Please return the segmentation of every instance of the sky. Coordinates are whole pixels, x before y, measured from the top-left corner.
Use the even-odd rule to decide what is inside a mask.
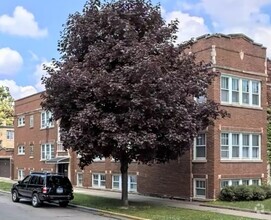
[[[57,50],[57,43],[60,38],[60,33],[63,29],[63,25],[67,20],[69,14],[73,14],[77,11],[81,12],[86,1],[87,0],[2,0],[0,2],[0,85],[8,86],[12,97],[16,100],[31,95],[44,90],[44,86],[41,82],[41,77],[47,73],[43,69],[44,64],[49,65],[52,58],[58,59],[60,55]],[[178,42],[182,42],[205,34],[220,33],[226,34],[239,33],[243,33],[256,42],[261,44],[267,48],[267,56],[271,58],[271,0],[164,0],[151,0],[154,5],[160,3],[163,17],[167,22],[177,18],[179,22]]]

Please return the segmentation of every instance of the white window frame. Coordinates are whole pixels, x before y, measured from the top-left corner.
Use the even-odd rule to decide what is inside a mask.
[[[122,178],[121,174],[113,174],[112,177],[112,189],[118,190],[121,191],[122,189]],[[137,179],[137,175],[128,175],[128,192],[137,192]],[[114,178],[116,176],[118,176],[119,180],[120,181],[115,181]],[[119,187],[115,187],[114,184],[115,183],[117,182],[119,183]],[[133,181],[133,179],[136,180],[136,181]]]
[[[23,180],[25,176],[24,169],[18,169],[18,180]]]
[[[204,133],[200,133],[194,140],[194,160],[206,160],[206,150],[207,152],[206,145],[206,134]],[[197,157],[197,151],[198,153],[197,149],[200,147],[204,147],[204,157]],[[203,142],[205,143],[200,144],[198,143],[198,139],[201,138],[202,138],[203,136],[204,140]]]
[[[48,111],[42,111],[41,114],[41,129],[50,128],[54,127],[54,121],[52,121],[52,113]]]
[[[44,143],[46,144],[41,144],[41,160],[48,160],[54,158],[55,158],[54,145],[55,144],[48,143]]]
[[[25,155],[25,146],[23,145],[19,145],[18,148],[18,155]]]
[[[106,186],[106,177],[105,173],[93,173],[92,176],[92,187],[95,188],[105,188]],[[97,176],[97,178],[93,178],[96,176]],[[95,183],[97,180],[97,184]],[[103,176],[104,178],[104,179],[102,178]]]
[[[7,130],[6,133],[7,140],[14,140],[14,130]]]
[[[248,133],[228,132],[223,132],[222,130],[220,137],[220,155],[221,161],[229,161],[234,160],[243,161],[241,160],[250,161],[260,161],[261,159],[261,134],[257,133]],[[232,140],[233,134],[238,134],[239,136],[239,157],[234,157],[233,154],[233,147],[238,145],[233,145],[233,141]],[[258,138],[258,146],[253,146],[252,139],[253,141],[253,136],[257,136]],[[249,136],[249,141],[248,145],[244,145],[243,142],[243,137],[246,137],[244,136]],[[258,157],[253,157],[253,149],[256,149],[254,148],[258,149],[257,152]],[[245,156],[244,151],[246,149],[248,149],[248,156]],[[222,154],[224,153],[227,152],[227,156],[223,156]],[[226,139],[222,137],[226,137],[228,134],[228,138],[227,142]]]
[[[29,120],[29,127],[32,128],[34,127],[34,115],[30,115]]]
[[[206,198],[207,188],[207,183],[206,179],[200,178],[195,178],[194,181],[194,197],[196,198],[200,198],[204,199]],[[205,195],[198,195],[197,192],[198,188],[200,190],[205,190]],[[204,188],[202,187],[197,186],[197,182],[199,182],[197,181],[204,182],[205,187]]]
[[[83,185],[83,173],[82,172],[78,172],[77,175],[77,182],[76,183],[78,187],[82,187]]]
[[[222,74],[220,81],[221,86],[220,91],[220,99],[222,104],[230,105],[234,105],[252,107],[261,107],[261,81],[256,80],[252,79],[242,78],[239,77]],[[238,92],[239,96],[238,97],[238,102],[234,102],[233,99],[233,92]],[[228,100],[222,100],[222,96],[223,92],[228,92]],[[222,84],[223,79],[228,79],[228,84],[226,89],[226,87],[224,88],[222,87],[223,83]],[[233,80],[238,80],[238,84],[237,89],[233,89]],[[243,102],[244,95],[248,95],[248,103]],[[258,97],[257,101],[258,103],[257,104],[253,103],[253,97]],[[244,84],[247,80],[248,84],[247,90],[244,86]]]
[[[19,127],[25,126],[25,116],[19,116],[17,120],[18,126]]]
[[[241,179],[235,178],[233,179],[221,179],[220,182],[220,189],[223,189],[225,186],[223,188],[223,182],[227,182],[229,184],[226,186],[230,186],[237,185],[247,185],[247,183],[245,184],[244,183],[244,181],[248,182],[248,186],[249,185],[257,185],[257,184],[254,183],[257,182],[258,182],[258,185],[260,185],[261,185],[261,179],[259,178],[260,179],[255,178],[249,179],[251,178],[245,178]],[[233,183],[238,183],[236,184]]]

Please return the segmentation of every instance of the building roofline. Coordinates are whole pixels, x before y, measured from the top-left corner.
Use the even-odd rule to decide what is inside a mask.
[[[268,47],[266,47],[261,44],[256,42],[247,36],[241,33],[229,34],[215,33],[213,34],[207,34],[200,36],[196,38],[195,37],[195,41],[208,38],[215,37],[221,38],[222,37],[230,39],[237,38],[242,38],[247,41],[253,44],[261,47],[265,49]]]
[[[36,96],[36,95],[44,93],[46,91],[42,91],[28,96],[26,96],[25,97],[18,99],[16,99],[15,102],[20,101],[26,99],[30,97]]]

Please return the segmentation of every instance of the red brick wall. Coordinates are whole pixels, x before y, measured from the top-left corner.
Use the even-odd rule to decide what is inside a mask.
[[[220,190],[220,182],[219,178],[227,178],[231,179],[238,178],[261,178],[265,182],[267,173],[266,150],[266,110],[267,96],[265,68],[266,49],[252,42],[248,39],[243,37],[229,37],[221,36],[213,36],[206,38],[199,39],[192,48],[192,52],[196,52],[196,56],[198,60],[205,60],[205,62],[211,62],[211,57],[212,45],[215,45],[216,50],[215,65],[218,72],[229,74],[245,78],[260,80],[262,93],[261,96],[261,108],[257,109],[253,108],[237,107],[226,105],[220,106],[231,114],[231,118],[222,119],[215,122],[214,126],[208,128],[207,141],[207,163],[193,163],[193,177],[202,174],[206,174],[208,179],[208,187],[207,192],[208,198],[214,198]],[[261,156],[262,162],[224,162],[220,161],[220,138],[221,130],[237,131],[244,132],[260,132],[262,136],[261,144]],[[220,77],[217,77],[208,90],[208,97],[220,103]],[[245,53],[242,61],[240,55],[241,51]],[[261,177],[264,173],[264,178]]]
[[[44,161],[40,161],[41,157],[41,143],[51,142],[54,143],[55,151],[57,147],[55,143],[57,139],[57,130],[55,124],[55,128],[41,129],[41,108],[40,104],[41,102],[40,93],[21,99],[15,101],[15,114],[14,129],[15,133],[14,150],[14,178],[17,179],[18,169],[24,169],[25,175],[29,174],[31,170],[39,171],[44,170],[50,170],[55,172],[55,165],[51,165],[47,164],[46,165]],[[25,126],[19,128],[17,122],[18,115],[25,115]],[[18,145],[25,145],[25,155],[18,155]],[[34,126],[30,129],[29,121],[30,115],[34,115]],[[33,157],[30,157],[30,144],[34,144]]]

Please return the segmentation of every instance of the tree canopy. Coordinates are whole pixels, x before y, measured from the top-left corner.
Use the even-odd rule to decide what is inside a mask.
[[[210,99],[200,104],[196,98],[207,95],[207,89],[216,75],[210,68],[209,64],[195,61],[195,55],[185,53],[190,43],[175,45],[178,20],[167,24],[162,17],[159,5],[154,6],[149,0],[123,0],[102,3],[97,0],[91,0],[86,3],[82,12],[70,15],[59,40],[58,49],[61,55],[59,60],[53,60],[53,67],[47,67],[48,76],[43,78],[46,89],[43,98],[43,107],[52,112],[55,120],[60,119],[61,136],[64,146],[72,149],[81,155],[80,163],[82,167],[89,164],[97,157],[107,157],[112,156],[115,160],[120,161],[122,174],[127,174],[128,164],[134,160],[144,163],[148,163],[153,161],[164,162],[175,159],[191,147],[194,138],[200,130],[204,129],[220,116],[224,117],[226,113],[219,109],[219,105]]]
[[[13,125],[14,112],[14,108],[13,107],[14,101],[10,93],[8,88],[3,86],[0,86],[0,125]]]

